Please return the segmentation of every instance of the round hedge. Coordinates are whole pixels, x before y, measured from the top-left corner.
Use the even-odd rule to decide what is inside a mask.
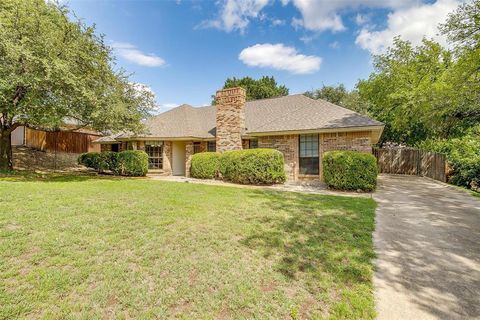
[[[128,176],[145,176],[148,171],[148,155],[146,152],[138,150],[126,150],[118,153],[116,172],[121,175]]]
[[[78,162],[86,167],[95,169],[98,172],[104,172],[108,170],[116,175],[135,176],[145,176],[148,170],[148,156],[144,151],[134,150],[128,150],[130,151],[114,152],[109,151],[103,152],[93,152],[85,153],[79,156]]]
[[[236,183],[247,184],[269,184],[282,183],[286,181],[286,177],[284,169],[284,158],[282,153],[273,149],[249,149],[243,150],[228,151],[221,154],[220,161],[220,172],[222,179]]]
[[[377,181],[377,175],[378,171],[376,158],[371,154],[363,153],[352,151],[332,151],[325,153],[322,160],[323,164],[323,177],[326,184],[331,188],[339,190],[354,190],[371,191],[375,190]]]
[[[192,155],[191,164],[190,175],[195,178],[204,179],[213,179],[217,177],[219,169],[220,163],[220,153],[214,152],[203,152]]]

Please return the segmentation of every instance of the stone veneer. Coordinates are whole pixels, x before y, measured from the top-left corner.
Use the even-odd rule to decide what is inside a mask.
[[[242,140],[241,136],[245,126],[245,114],[246,90],[240,87],[236,87],[217,91],[216,96],[216,148],[218,152],[221,152],[229,150],[237,150],[242,149]]]
[[[164,141],[163,152],[163,174],[166,175],[172,175],[173,171],[172,170],[172,142],[170,141]]]

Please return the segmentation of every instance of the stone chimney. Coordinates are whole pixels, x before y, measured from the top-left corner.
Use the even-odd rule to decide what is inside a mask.
[[[245,112],[246,90],[240,87],[236,87],[217,91],[216,96],[216,151],[221,152],[231,150],[237,150],[242,149],[242,140],[241,135],[245,128]]]

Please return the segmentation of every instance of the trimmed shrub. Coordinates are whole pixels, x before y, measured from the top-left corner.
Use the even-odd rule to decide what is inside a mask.
[[[217,178],[220,164],[220,153],[214,152],[203,152],[199,153],[193,155],[191,161],[190,175],[195,178],[206,179],[212,179]]]
[[[323,175],[325,183],[331,188],[341,190],[353,190],[372,191],[376,188],[378,168],[376,158],[371,154],[362,153],[353,151],[332,151],[325,153],[322,160],[323,164]]]
[[[83,165],[89,168],[97,169],[97,167],[98,157],[100,153],[98,152],[87,152],[89,153],[84,153],[79,156],[78,159],[78,163],[81,165]]]
[[[249,149],[243,150],[228,151],[221,154],[220,161],[220,172],[223,179],[232,182],[244,184],[269,184],[282,183],[286,181],[286,177],[284,169],[284,158],[282,153],[273,149]]]
[[[104,172],[108,170],[115,171],[118,153],[108,151],[110,152],[95,152],[85,153],[79,156],[78,163],[83,165],[89,168],[92,168],[99,172]]]
[[[106,152],[95,152],[85,153],[79,156],[78,162],[86,167],[95,169],[98,172],[103,172],[110,170],[114,175],[137,176],[145,176],[148,170],[148,156],[144,151],[130,150],[129,151],[115,152],[108,151]]]
[[[148,171],[148,156],[146,152],[138,150],[126,150],[118,153],[117,159],[117,165],[114,171],[117,174],[128,176],[145,176]]]

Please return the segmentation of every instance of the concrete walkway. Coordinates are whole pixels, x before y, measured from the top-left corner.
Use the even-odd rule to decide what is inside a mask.
[[[424,178],[408,176],[381,175],[379,181],[379,187],[374,196],[378,203],[374,241],[378,256],[374,281],[378,319],[480,319],[480,200],[463,191],[449,185]]]

